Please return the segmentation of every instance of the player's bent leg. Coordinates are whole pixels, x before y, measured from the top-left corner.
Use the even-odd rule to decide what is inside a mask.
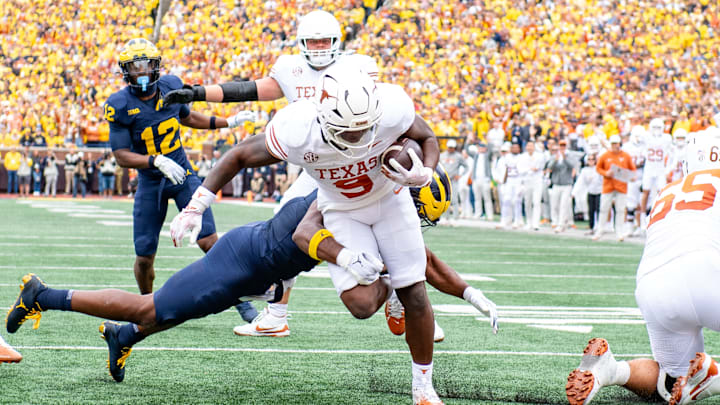
[[[610,385],[624,385],[630,377],[630,368],[627,362],[617,362],[611,352],[607,340],[600,338],[592,338],[583,352],[583,356],[580,365],[568,375],[566,387],[566,395],[570,405],[585,405],[590,403],[601,388]]]
[[[15,350],[8,344],[4,340],[0,335],[0,363],[19,363],[23,358],[21,354]]]
[[[679,378],[673,388],[670,405],[675,405],[688,404],[713,396],[720,394],[720,380],[717,362],[704,352],[698,352],[693,360],[690,361],[690,366],[687,376]]]

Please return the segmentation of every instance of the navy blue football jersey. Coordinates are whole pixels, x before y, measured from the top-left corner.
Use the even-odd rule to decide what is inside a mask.
[[[129,149],[133,152],[144,155],[156,155],[161,154],[173,160],[181,166],[192,172],[191,166],[187,158],[181,142],[180,120],[191,114],[188,106],[184,104],[175,104],[167,107],[162,105],[162,96],[170,91],[182,88],[183,84],[178,76],[164,75],[158,81],[158,94],[150,100],[142,101],[131,93],[129,86],[111,95],[104,105],[104,117],[109,122],[110,130],[110,142],[113,151],[120,149]],[[164,176],[156,167],[138,170],[140,175],[158,178]]]
[[[254,237],[247,241],[252,245],[250,250],[254,253],[250,259],[261,268],[272,272],[276,280],[289,279],[295,276],[301,271],[310,271],[318,262],[299,249],[292,239],[292,235],[317,195],[317,189],[306,196],[293,199],[283,206],[274,217],[267,221],[254,224]]]

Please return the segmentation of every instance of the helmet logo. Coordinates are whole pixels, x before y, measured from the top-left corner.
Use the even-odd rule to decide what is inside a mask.
[[[313,163],[317,162],[318,158],[318,156],[312,152],[306,152],[303,156],[304,161],[307,163]]]
[[[319,103],[322,104],[325,99],[335,98],[337,97],[332,96],[331,97],[327,91],[328,90],[322,89],[321,95],[320,98]]]

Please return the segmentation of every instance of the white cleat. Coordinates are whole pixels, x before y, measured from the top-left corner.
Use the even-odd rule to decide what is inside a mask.
[[[15,350],[8,344],[7,344],[0,335],[0,363],[19,363],[23,358],[21,354]]]
[[[445,338],[444,330],[439,325],[436,320],[434,323],[434,342],[442,342]]]
[[[439,397],[432,386],[426,386],[424,387],[413,387],[412,390],[413,401],[414,405],[444,405],[443,401]]]
[[[566,391],[567,398],[570,405],[588,405],[600,389],[604,386],[609,385],[614,378],[617,367],[616,362],[609,348],[608,342],[604,339],[600,338],[592,338],[584,350],[581,362],[577,369],[571,372],[567,378]]]
[[[696,353],[696,357],[690,361],[690,365],[687,377],[680,377],[676,382],[673,388],[670,405],[676,405],[689,404],[694,402],[715,395],[707,388],[718,382],[718,365],[711,357],[704,353]]]
[[[236,335],[243,336],[268,337],[285,337],[290,335],[290,332],[286,317],[276,317],[269,313],[267,307],[249,324],[236,326],[233,330]]]

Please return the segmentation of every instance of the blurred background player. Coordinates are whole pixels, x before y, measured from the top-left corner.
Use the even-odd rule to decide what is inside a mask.
[[[654,202],[659,192],[665,184],[666,180],[667,164],[667,158],[672,152],[672,138],[669,134],[665,133],[665,122],[660,118],[655,118],[650,121],[647,137],[645,136],[644,156],[645,162],[643,173],[642,184],[641,215],[645,215],[646,211]]]
[[[645,211],[641,209],[643,169],[645,162],[645,155],[644,140],[646,131],[641,125],[634,125],[631,130],[627,142],[623,142],[621,149],[631,157],[636,168],[636,177],[628,183],[626,196],[627,216],[630,228],[627,233],[630,235],[639,235],[644,231],[641,220],[641,213]]]
[[[229,119],[192,112],[186,105],[163,105],[162,95],[183,86],[181,80],[173,75],[160,75],[161,55],[156,46],[144,38],[136,38],[127,42],[120,52],[118,62],[127,86],[109,97],[104,106],[104,117],[109,123],[112,151],[119,166],[138,169],[139,179],[133,210],[133,231],[136,260],[134,266],[135,277],[141,294],[150,294],[155,276],[154,261],[160,231],[166,216],[168,201],[172,197],[179,210],[185,207],[200,182],[193,170],[183,148],[179,131],[181,125],[203,129],[211,129],[238,126],[248,115],[244,111]],[[203,217],[203,227],[198,244],[203,251],[208,251],[217,239],[212,213],[208,210]]]
[[[499,188],[499,195],[501,203],[501,219],[498,228],[506,228],[512,225],[513,229],[522,226],[522,177],[519,171],[518,166],[520,147],[517,143],[504,142],[500,149],[501,154],[496,162],[493,172],[493,177],[497,183]]]
[[[687,145],[687,140],[688,134],[686,130],[682,128],[677,128],[673,134],[673,148],[672,152],[668,158],[668,162],[666,176],[666,182],[669,183],[679,180],[684,176],[683,171],[683,159],[685,156],[685,149]]]
[[[341,65],[360,68],[370,75],[373,79],[377,79],[378,71],[376,63],[372,58],[363,55],[340,52],[342,34],[340,25],[333,15],[323,10],[315,10],[302,17],[298,26],[296,37],[300,53],[291,55],[281,55],[274,64],[268,77],[244,82],[231,82],[218,85],[194,86],[190,89],[177,90],[166,94],[164,100],[166,104],[187,103],[194,101],[223,102],[268,101],[285,97],[290,104],[301,99],[311,99],[316,97],[316,85],[323,72],[330,66]],[[281,301],[269,304],[250,325],[241,325],[234,328],[236,335],[249,336],[285,337],[291,333],[287,320],[288,303],[293,280],[289,285]],[[304,170],[282,197],[278,209],[291,199],[298,196],[305,195],[317,188],[317,182]]]
[[[720,283],[720,249],[717,243],[720,238],[720,202],[716,196],[720,185],[720,136],[705,135],[689,140],[684,160],[686,177],[665,187],[656,200],[649,217],[645,247],[637,272],[636,300],[645,321],[654,359],[615,360],[605,339],[597,338],[591,340],[585,350],[580,365],[568,377],[566,392],[570,404],[589,404],[601,388],[610,385],[620,385],[641,396],[650,399],[657,395],[671,404],[686,404],[720,393],[720,380],[717,363],[704,352],[703,327],[720,332],[720,297],[717,293],[717,287]]]

